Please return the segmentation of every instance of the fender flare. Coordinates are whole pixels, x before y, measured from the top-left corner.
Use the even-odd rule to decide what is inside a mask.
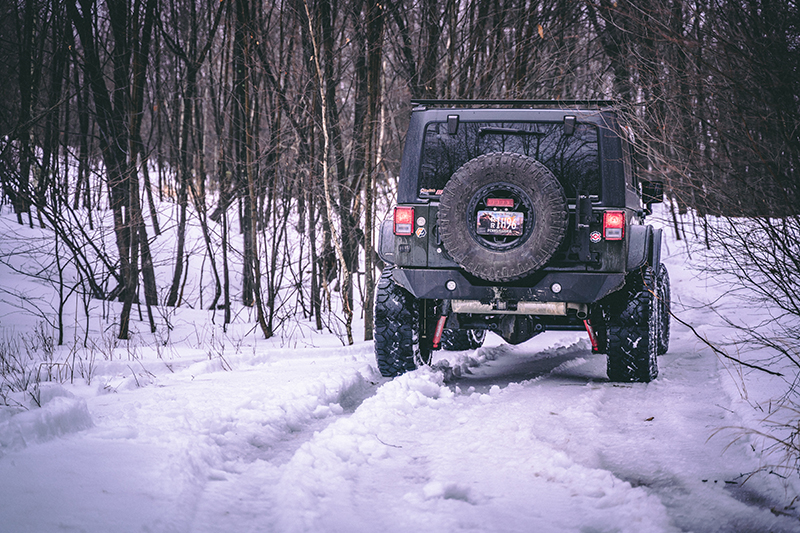
[[[661,261],[661,246],[663,229],[658,229],[653,229],[652,233],[652,237],[648,259],[649,263],[657,274]]]
[[[650,225],[631,225],[629,229],[628,254],[627,259],[626,270],[629,272],[636,270],[647,264],[653,267],[656,271],[661,262],[661,243],[663,230],[654,228]]]
[[[626,271],[630,272],[641,268],[650,257],[650,246],[652,239],[652,226],[638,225],[632,225],[628,227],[629,232],[628,245],[628,254],[627,258]]]
[[[380,228],[379,235],[378,250],[377,248],[378,256],[388,265],[395,265],[395,236],[393,232],[393,219],[390,217],[382,221]]]

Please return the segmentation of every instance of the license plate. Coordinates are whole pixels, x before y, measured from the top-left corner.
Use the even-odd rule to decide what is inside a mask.
[[[524,217],[523,213],[515,212],[485,211],[479,211],[477,215],[477,232],[479,235],[502,236],[521,236],[523,232]]]

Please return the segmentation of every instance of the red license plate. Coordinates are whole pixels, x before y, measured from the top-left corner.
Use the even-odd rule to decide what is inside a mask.
[[[523,232],[524,218],[523,213],[515,212],[487,211],[479,211],[477,215],[477,232],[479,235],[500,236],[521,236]]]

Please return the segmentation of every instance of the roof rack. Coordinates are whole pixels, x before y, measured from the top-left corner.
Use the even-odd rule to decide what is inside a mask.
[[[620,104],[615,100],[508,100],[477,100],[455,99],[411,99],[411,104],[419,106],[439,107],[443,106],[456,107],[467,107],[488,105],[497,106],[508,106],[521,107],[525,106],[562,108],[583,107],[608,107]]]

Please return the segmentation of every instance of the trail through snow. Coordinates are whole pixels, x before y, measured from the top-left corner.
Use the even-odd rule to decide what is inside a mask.
[[[592,355],[585,340],[574,334],[551,334],[517,347],[489,346],[472,353],[445,354],[469,371],[445,384],[443,372],[423,369],[389,381],[374,376],[370,343],[347,349],[299,351],[292,356],[227,372],[191,373],[196,367],[160,377],[150,386],[112,394],[75,396],[64,389],[41,409],[64,399],[75,405],[63,417],[76,422],[72,435],[42,435],[37,445],[35,428],[17,428],[27,443],[7,452],[0,462],[0,531],[41,531],[386,531],[798,531],[796,518],[774,515],[769,508],[780,509],[785,496],[781,485],[762,473],[744,484],[746,474],[759,468],[758,458],[746,444],[735,444],[722,453],[729,441],[711,434],[733,421],[714,357],[678,352],[664,357],[660,379],[648,385],[613,385],[603,381],[604,357]],[[91,413],[92,427],[85,429],[85,413]],[[56,425],[54,414],[43,426]]]

